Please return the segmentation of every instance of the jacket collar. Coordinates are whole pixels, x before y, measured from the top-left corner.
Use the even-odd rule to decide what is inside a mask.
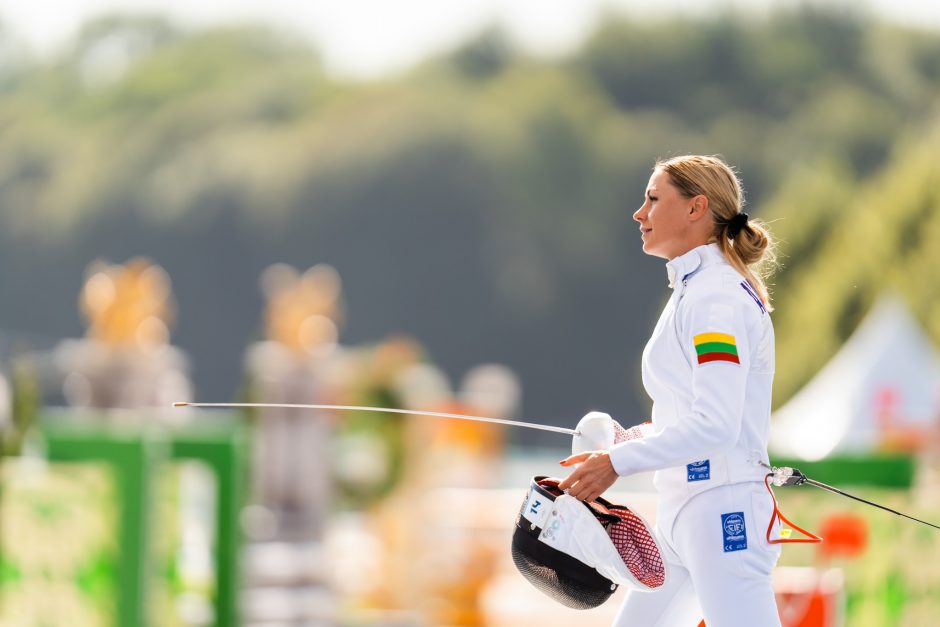
[[[674,288],[683,281],[701,269],[725,261],[716,243],[711,243],[699,246],[667,262],[667,274],[670,288]]]

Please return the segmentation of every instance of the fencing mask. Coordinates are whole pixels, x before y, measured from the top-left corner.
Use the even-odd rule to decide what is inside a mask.
[[[646,522],[627,507],[613,504],[602,498],[590,503],[584,503],[558,489],[559,480],[537,475],[531,482],[529,492],[518,515],[512,541],[512,554],[515,565],[527,580],[547,595],[568,607],[583,609],[596,607],[605,602],[621,584],[644,590],[659,588],[665,581],[666,569],[660,548]]]

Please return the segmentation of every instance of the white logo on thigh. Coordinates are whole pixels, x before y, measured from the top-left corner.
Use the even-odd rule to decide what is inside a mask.
[[[747,549],[747,541],[745,520],[742,512],[733,512],[721,514],[721,523],[723,534],[723,548],[724,552],[730,552],[743,550]]]
[[[724,522],[724,529],[727,534],[732,537],[740,536],[745,528],[743,517],[737,514],[731,514]]]

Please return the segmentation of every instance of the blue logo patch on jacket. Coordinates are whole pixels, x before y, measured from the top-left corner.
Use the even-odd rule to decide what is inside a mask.
[[[687,464],[687,482],[710,480],[710,461],[707,459]]]
[[[723,546],[724,552],[731,552],[747,549],[747,543],[745,523],[743,512],[733,512],[729,513],[721,514],[721,520],[723,535]]]

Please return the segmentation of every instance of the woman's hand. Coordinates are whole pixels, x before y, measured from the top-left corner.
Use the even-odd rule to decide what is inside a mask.
[[[618,476],[612,465],[608,451],[588,451],[571,456],[560,462],[561,466],[569,466],[580,464],[572,473],[559,484],[559,488],[566,491],[570,495],[580,500],[589,502],[595,500],[615,482]]]

